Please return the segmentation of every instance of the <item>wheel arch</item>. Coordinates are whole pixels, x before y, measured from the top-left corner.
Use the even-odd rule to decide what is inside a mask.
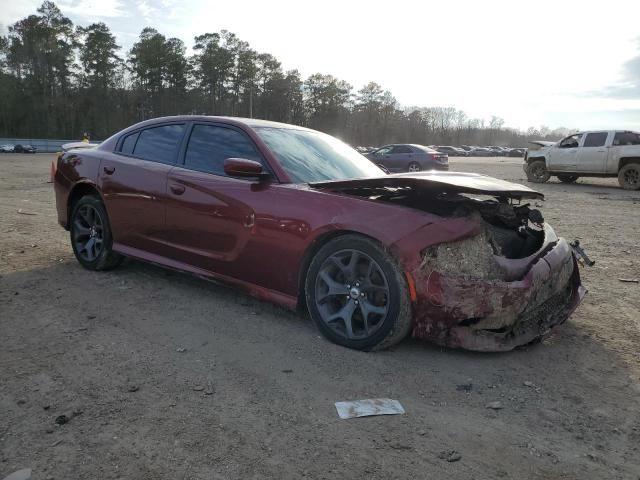
[[[640,165],[640,156],[635,156],[637,157],[626,157],[620,158],[618,166],[618,171],[625,166],[632,163],[639,163]]]
[[[545,162],[545,166],[547,163],[547,161],[546,156],[542,155],[543,156],[532,156],[534,157],[528,156],[526,159],[527,164],[529,164],[535,161],[536,161],[540,160]]]
[[[69,193],[67,200],[67,224],[66,229],[69,230],[71,215],[75,204],[81,197],[88,195],[93,195],[99,197],[102,201],[102,196],[96,185],[88,181],[83,181],[75,184]]]

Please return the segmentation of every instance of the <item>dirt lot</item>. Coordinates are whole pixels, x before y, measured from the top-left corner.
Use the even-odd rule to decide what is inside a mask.
[[[618,278],[640,278],[640,192],[620,191],[615,180],[587,179],[570,186],[553,181],[538,188],[547,196],[543,213],[563,237],[580,239],[597,266],[581,272],[590,293],[571,320],[539,345],[505,354],[478,354],[442,349],[410,339],[391,351],[368,354],[337,347],[320,338],[309,319],[198,279],[132,261],[110,273],[93,273],[82,269],[73,258],[66,231],[57,226],[51,185],[46,183],[51,155],[1,155],[0,168],[0,479],[19,468],[33,468],[33,479],[159,479],[335,478],[560,479],[640,479],[640,284],[619,282]],[[398,398],[407,415],[339,420],[333,402],[374,397]],[[453,169],[475,171],[518,182],[525,182],[520,159],[453,159]],[[439,458],[441,451],[457,450],[462,459],[452,462]],[[63,413],[71,419],[60,427],[53,421]],[[500,411],[485,408],[492,401],[502,401]]]

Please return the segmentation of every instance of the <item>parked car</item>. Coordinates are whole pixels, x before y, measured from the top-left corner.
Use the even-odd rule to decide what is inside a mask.
[[[98,143],[92,143],[81,141],[77,142],[72,142],[61,145],[61,148],[63,152],[70,151],[68,150],[75,149],[84,149],[97,147]]]
[[[494,156],[494,152],[491,150],[487,148],[483,147],[474,147],[474,148],[471,153],[472,156],[481,157],[487,157]]]
[[[448,156],[425,146],[414,144],[393,144],[391,145],[386,145],[366,155],[373,162],[384,167],[390,172],[414,172],[433,169],[440,170],[448,170]]]
[[[0,153],[13,153],[14,151],[15,146],[14,145],[6,144],[0,146]]]
[[[30,145],[26,145],[16,144],[14,148],[14,152],[17,153],[36,153],[36,148]]]
[[[70,232],[71,247],[80,265],[90,270],[106,270],[116,267],[125,255],[239,287],[255,296],[290,308],[305,307],[318,328],[329,340],[351,348],[366,350],[390,347],[409,334],[444,345],[479,350],[508,350],[536,339],[568,318],[583,296],[577,264],[570,247],[524,199],[540,199],[544,195],[525,186],[477,174],[454,172],[422,172],[385,175],[378,167],[344,143],[325,134],[297,126],[257,120],[199,116],[174,116],[144,121],[121,131],[93,149],[71,150],[58,156],[54,184],[58,222]]]
[[[580,177],[617,177],[621,187],[628,190],[640,190],[640,133],[631,131],[611,130],[609,131],[588,131],[572,134],[555,143],[551,142],[532,142],[540,149],[527,152],[524,159],[524,168],[529,181],[537,183],[546,182],[553,175],[557,176],[560,181],[566,183],[573,183]]]
[[[441,153],[447,154],[449,156],[468,156],[468,155],[467,151],[463,149],[458,147],[448,146],[435,146],[434,149]]]
[[[486,148],[491,151],[492,156],[505,156],[506,153],[503,147],[493,146],[488,146],[484,148]]]
[[[508,151],[507,156],[512,157],[524,157],[526,150],[526,148],[512,148]]]

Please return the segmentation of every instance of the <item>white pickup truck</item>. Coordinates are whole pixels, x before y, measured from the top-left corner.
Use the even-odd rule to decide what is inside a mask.
[[[580,176],[601,177],[617,177],[621,187],[630,190],[640,190],[640,133],[628,131],[587,131],[570,135],[555,143],[551,142],[531,142],[541,148],[528,150],[524,158],[525,163],[524,168],[529,181],[537,183],[545,183],[552,175],[558,177],[560,181],[567,183],[575,182]]]

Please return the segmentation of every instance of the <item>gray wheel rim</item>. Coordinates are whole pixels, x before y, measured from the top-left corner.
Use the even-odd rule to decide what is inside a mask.
[[[73,222],[73,241],[77,252],[80,257],[88,262],[92,262],[99,256],[103,249],[104,245],[104,223],[97,209],[90,205],[82,205],[76,212]]]
[[[631,186],[638,186],[640,183],[640,173],[637,169],[633,168],[625,171],[623,176],[624,178],[625,183]]]
[[[534,178],[538,180],[542,180],[545,176],[546,172],[546,168],[540,165],[536,165],[531,168],[531,173]]]
[[[412,172],[416,172],[421,171],[420,165],[413,163],[409,165],[409,171]]]
[[[383,324],[389,310],[389,286],[385,275],[380,266],[368,255],[358,250],[346,249],[334,253],[323,262],[316,277],[315,286],[315,304],[323,322],[336,333],[342,337],[349,340],[364,339],[376,333]]]

